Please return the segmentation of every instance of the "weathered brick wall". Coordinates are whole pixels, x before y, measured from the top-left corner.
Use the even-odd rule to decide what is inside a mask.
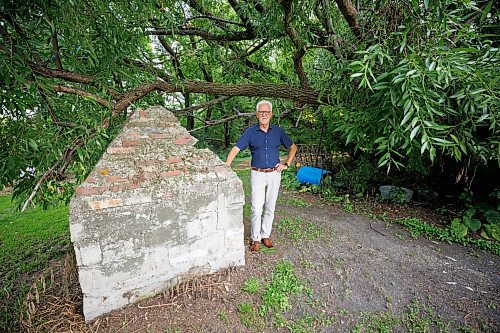
[[[77,189],[70,206],[70,229],[77,260],[79,279],[84,297],[84,312],[86,321],[144,297],[153,295],[174,284],[196,275],[214,272],[224,267],[244,264],[244,248],[242,214],[244,199],[241,181],[214,153],[207,149],[200,150],[193,147],[196,141],[178,122],[172,113],[160,107],[152,107],[145,110],[137,110],[131,117],[121,132],[108,148],[84,183]]]

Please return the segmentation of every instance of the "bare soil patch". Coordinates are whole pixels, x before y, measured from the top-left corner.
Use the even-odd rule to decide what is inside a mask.
[[[420,238],[414,239],[400,226],[346,212],[338,205],[327,204],[316,196],[299,194],[295,192],[281,191],[272,238],[277,248],[253,254],[246,248],[246,266],[232,268],[182,284],[157,296],[113,312],[85,325],[80,317],[65,317],[67,324],[72,323],[73,331],[100,332],[335,332],[368,331],[375,319],[379,325],[393,317],[401,321],[392,327],[392,332],[405,332],[415,321],[413,315],[418,311],[422,320],[430,320],[429,327],[414,332],[443,331],[438,327],[444,327],[449,331],[499,332],[500,328],[500,265],[497,256],[487,252],[474,251],[457,244],[445,244]],[[258,308],[262,303],[262,293],[250,294],[240,289],[249,278],[256,277],[264,284],[268,281],[277,263],[282,260],[292,262],[297,277],[311,290],[311,295],[300,294],[289,299],[291,308],[282,314],[289,326],[271,316],[254,318],[249,322],[244,319],[239,307],[245,303]],[[388,205],[375,205],[375,209],[400,217],[417,213],[440,222],[436,214],[424,207],[407,207],[403,209]],[[72,301],[74,312],[79,309],[78,285],[71,279],[71,294],[56,293],[60,303]],[[57,291],[55,287],[42,294],[40,304],[57,303],[51,294]],[[249,220],[245,218],[245,237],[249,239]],[[53,332],[70,331],[69,326],[57,327]],[[300,330],[289,323],[305,323]]]

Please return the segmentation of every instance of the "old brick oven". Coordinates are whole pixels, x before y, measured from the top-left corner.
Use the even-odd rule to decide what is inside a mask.
[[[155,294],[170,286],[197,275],[214,272],[227,266],[244,265],[244,248],[242,215],[244,196],[240,179],[211,150],[194,148],[196,141],[178,122],[172,113],[160,107],[151,107],[146,110],[137,110],[130,118],[121,132],[110,145],[84,183],[77,189],[70,206],[70,221],[71,237],[76,255],[80,283],[84,298],[84,313],[86,320],[91,320],[100,315],[138,300]]]

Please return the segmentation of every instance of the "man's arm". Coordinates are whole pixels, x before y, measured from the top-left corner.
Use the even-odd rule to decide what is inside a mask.
[[[290,147],[290,148],[287,160],[286,161],[287,165],[289,165],[290,166],[294,159],[297,151],[297,147],[296,144],[292,144]]]
[[[241,150],[236,146],[232,148],[232,149],[229,153],[226,160],[226,165],[230,167],[234,159],[239,152]]]
[[[280,172],[283,170],[287,169],[288,166],[290,166],[295,156],[297,150],[297,146],[294,144],[292,144],[289,149],[289,153],[287,158],[285,162],[287,164],[278,163],[276,166],[278,172]]]

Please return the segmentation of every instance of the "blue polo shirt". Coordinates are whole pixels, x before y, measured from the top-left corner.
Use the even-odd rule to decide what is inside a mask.
[[[282,128],[278,126],[270,124],[267,133],[261,130],[257,124],[245,130],[235,145],[242,151],[249,146],[252,155],[251,166],[258,168],[273,168],[280,162],[279,157],[279,148],[281,144],[288,149],[293,143],[292,141]]]

